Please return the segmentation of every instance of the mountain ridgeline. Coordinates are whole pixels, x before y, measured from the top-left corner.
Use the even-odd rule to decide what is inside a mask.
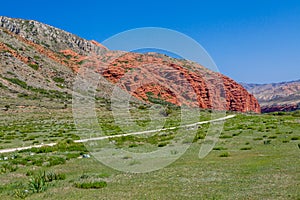
[[[187,60],[171,58],[165,55],[154,53],[145,54],[115,51],[111,51],[96,41],[90,41],[54,27],[32,20],[16,19],[5,17],[0,17],[0,92],[1,98],[27,98],[53,101],[57,99],[70,102],[74,80],[75,76],[85,68],[90,68],[97,73],[107,81],[105,85],[99,85],[96,96],[109,100],[116,85],[131,95],[133,99],[145,103],[152,103],[163,102],[168,104],[196,106],[205,109],[228,110],[242,112],[253,112],[260,113],[260,106],[255,97],[242,86],[226,76],[212,71],[199,64]],[[94,63],[102,63],[97,65]]]
[[[261,106],[262,112],[267,112],[288,111],[292,111],[299,110],[300,108],[300,79],[295,81],[283,82],[279,83],[261,84],[248,84],[242,83],[243,86],[252,94],[256,97],[259,102]]]

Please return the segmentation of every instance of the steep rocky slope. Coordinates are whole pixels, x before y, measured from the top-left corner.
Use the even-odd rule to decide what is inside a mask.
[[[72,34],[35,21],[0,17],[0,91],[1,97],[14,98],[31,98],[39,100],[45,97],[49,100],[60,99],[60,101],[69,101],[75,76],[83,69],[90,68],[107,80],[106,84],[98,85],[97,95],[109,99],[115,86],[118,86],[132,95],[134,99],[150,103],[164,102],[179,105],[197,106],[207,109],[221,109],[245,112],[260,112],[260,107],[254,96],[250,94],[240,85],[231,79],[220,74],[213,72],[198,64],[189,61],[176,59],[159,54],[149,54],[127,53],[116,51],[111,51],[95,41],[88,41]]]
[[[262,112],[286,111],[292,111],[300,109],[300,80],[295,81],[285,82],[280,83],[262,84],[247,84],[243,83],[242,85],[251,93],[255,96],[261,105],[262,107]]]
[[[88,53],[97,51],[100,49],[105,48],[100,44],[94,41],[88,41],[79,37],[75,35],[59,29],[33,20],[14,19],[6,17],[0,17],[0,26],[6,30],[17,35],[26,40],[43,46],[48,48],[53,51],[58,51],[68,49],[70,49],[80,54],[85,55]]]

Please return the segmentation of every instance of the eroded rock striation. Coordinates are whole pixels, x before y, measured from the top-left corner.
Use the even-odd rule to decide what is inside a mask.
[[[0,95],[13,97],[35,94],[39,92],[47,93],[51,90],[50,95],[56,91],[72,94],[73,80],[82,69],[89,68],[107,80],[106,85],[99,86],[97,95],[109,98],[116,86],[130,94],[137,100],[149,103],[169,103],[181,106],[184,105],[203,108],[204,109],[229,110],[241,112],[260,112],[260,107],[254,96],[246,91],[242,86],[231,79],[219,73],[210,70],[199,64],[185,60],[172,58],[161,54],[151,53],[144,54],[115,51],[111,51],[96,41],[89,41],[67,32],[33,20],[14,19],[6,17],[0,17]]]

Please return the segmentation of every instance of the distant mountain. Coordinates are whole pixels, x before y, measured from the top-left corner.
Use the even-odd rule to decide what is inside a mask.
[[[226,76],[213,72],[198,64],[186,60],[171,58],[161,54],[122,53],[118,51],[110,51],[105,47],[95,41],[89,41],[57,28],[32,20],[16,19],[5,17],[0,17],[0,98],[26,98],[35,99],[39,101],[61,99],[58,101],[70,101],[74,79],[81,69],[89,68],[103,76],[108,81],[97,90],[97,96],[109,99],[116,84],[139,101],[150,103],[165,102],[180,105],[193,105],[196,101],[199,107],[206,109],[223,109],[244,112],[260,112],[260,107],[255,97],[247,92],[242,86]],[[220,89],[218,79],[224,84],[225,91]],[[107,62],[113,56],[118,58]],[[225,104],[221,103],[224,99]],[[126,79],[122,78],[126,75]]]
[[[261,84],[251,84],[241,83],[248,91],[256,97],[260,104],[263,112],[286,111],[292,111],[300,109],[300,79],[295,81],[283,82],[279,83]]]

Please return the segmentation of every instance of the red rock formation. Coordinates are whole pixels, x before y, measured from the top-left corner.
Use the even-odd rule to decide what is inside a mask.
[[[247,92],[247,90],[233,80],[223,75],[221,75],[224,82],[224,84],[226,91],[226,95],[227,109],[235,111],[247,112],[251,112],[249,111],[260,113],[261,111],[259,103],[253,95]]]
[[[130,93],[137,98],[142,100],[151,101],[151,99],[160,99],[178,105],[183,105],[196,106],[207,109],[228,110],[243,112],[255,112],[260,113],[260,107],[255,97],[247,92],[242,86],[226,76],[205,69],[199,65],[191,70],[183,67],[186,63],[156,56],[127,53],[113,61],[108,67],[100,68],[99,70],[105,78],[118,85],[122,88]]]
[[[33,47],[38,53],[43,55],[62,65],[70,68],[77,74],[81,67],[91,68],[113,83],[121,87],[135,97],[142,100],[150,102],[164,101],[179,105],[187,105],[206,109],[227,110],[246,112],[260,112],[260,107],[254,96],[250,94],[240,85],[231,79],[218,73],[213,72],[200,65],[184,60],[173,59],[162,55],[152,54],[144,54],[128,53],[109,51],[103,51],[103,55],[93,55],[89,57],[80,55],[79,53],[69,49],[57,52],[28,40],[12,32],[8,33],[21,42]],[[23,62],[29,64],[31,61],[6,45],[0,42],[0,49],[8,51],[14,56]],[[92,40],[93,45],[102,46]],[[83,60],[87,62],[81,66]]]
[[[82,56],[75,52],[69,49],[64,50],[60,51],[63,54],[68,57],[69,55],[69,61],[67,61],[72,63],[72,65],[69,65],[70,68],[77,73],[79,70],[79,63],[80,63],[88,58],[86,57],[88,56]]]
[[[10,53],[13,56],[22,62],[27,63],[25,64],[29,64],[29,59],[26,57],[22,56],[16,51],[12,49],[6,45],[4,43],[0,42],[0,50],[6,51]]]

